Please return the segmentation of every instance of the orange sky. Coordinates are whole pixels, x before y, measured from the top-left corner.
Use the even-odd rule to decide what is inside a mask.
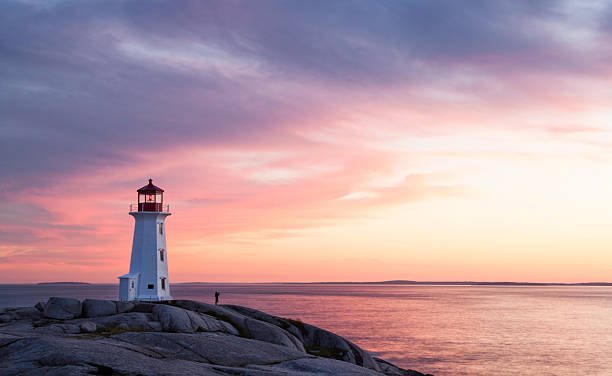
[[[10,40],[8,44],[33,47],[11,49],[10,80],[0,88],[12,107],[2,107],[6,119],[1,191],[5,198],[0,213],[0,284],[51,281],[114,282],[129,269],[133,220],[128,214],[128,203],[136,201],[136,190],[150,178],[163,189],[173,215],[166,222],[171,282],[203,281],[222,282],[437,280],[560,282],[612,281],[612,199],[612,93],[609,27],[600,26],[602,5],[561,2],[555,13],[534,13],[518,6],[509,13],[492,5],[474,10],[499,21],[496,27],[470,19],[448,26],[443,4],[431,5],[440,16],[428,30],[437,30],[425,44],[422,30],[397,31],[403,21],[376,7],[382,18],[357,25],[346,19],[318,20],[330,39],[310,46],[317,25],[297,22],[296,10],[283,8],[261,24],[250,18],[254,13],[229,4],[217,6],[214,27],[202,26],[209,9],[172,10],[166,24],[149,25],[163,9],[154,9],[131,20],[124,9],[103,10],[61,3],[55,8],[78,6],[85,16],[63,19],[63,9],[34,9],[22,4],[9,9],[6,23],[23,29],[22,40]],[[284,28],[292,42],[272,43],[268,27]],[[26,26],[22,19],[40,20],[59,27],[55,33]],[[458,42],[447,37],[452,31],[462,35]],[[35,43],[36,38],[49,38],[44,46]],[[89,49],[95,43],[105,54]]]

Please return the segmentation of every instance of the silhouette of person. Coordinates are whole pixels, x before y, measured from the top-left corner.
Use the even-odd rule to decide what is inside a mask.
[[[220,292],[216,291],[215,294],[215,305],[217,305],[219,301]]]

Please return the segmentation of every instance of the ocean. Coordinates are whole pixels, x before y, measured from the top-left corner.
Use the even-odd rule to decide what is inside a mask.
[[[221,292],[220,303],[249,306],[279,316],[297,319],[337,333],[375,354],[400,366],[438,375],[612,375],[612,287],[576,286],[463,286],[324,284],[173,284],[170,289],[174,298],[213,302],[216,289]],[[86,285],[0,285],[0,307],[15,306],[30,306],[51,296],[66,296],[80,298],[117,299],[118,286],[109,284]]]

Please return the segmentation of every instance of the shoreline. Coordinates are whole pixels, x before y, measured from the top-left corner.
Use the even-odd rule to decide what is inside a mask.
[[[6,308],[0,309],[0,368],[10,374],[31,375],[49,372],[57,374],[82,375],[94,374],[203,375],[239,375],[247,376],[280,375],[293,376],[344,375],[429,376],[419,372],[401,368],[372,354],[340,336],[328,331],[300,321],[271,315],[251,308],[233,305],[215,305],[189,300],[176,300],[157,302],[124,302],[105,300],[52,297],[46,302],[38,302],[35,307]]]

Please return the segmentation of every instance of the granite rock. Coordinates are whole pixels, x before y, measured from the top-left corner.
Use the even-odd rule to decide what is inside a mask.
[[[377,363],[370,354],[351,342],[331,332],[294,320],[279,318],[251,308],[236,306],[223,306],[227,308],[254,319],[260,320],[280,327],[290,333],[293,333],[294,337],[299,339],[308,353],[349,362],[360,366],[378,371],[380,369]]]
[[[181,333],[138,333],[128,332],[111,337],[116,339],[136,345],[158,353],[165,357],[228,366],[243,366],[253,364],[270,364],[309,356],[307,354],[282,346],[260,341],[219,333],[202,332],[193,334]]]
[[[113,315],[117,313],[117,307],[114,301],[91,299],[85,299],[82,304],[83,317],[96,317]]]
[[[172,306],[159,304],[153,307],[152,314],[153,319],[160,322],[162,330],[169,332],[194,333],[199,331],[212,332],[218,331],[221,332],[227,332],[231,334],[238,335],[238,331],[230,325],[218,320],[211,316]]]
[[[0,340],[0,375],[79,375],[102,374],[125,375],[191,375],[294,376],[351,375],[424,376],[419,372],[402,369],[384,360],[372,357],[369,353],[334,333],[298,321],[277,317],[249,308],[237,306],[219,306],[184,300],[155,303],[132,303],[85,300],[83,311],[89,318],[79,318],[81,305],[65,298],[51,298],[44,308],[45,319],[36,308],[8,308],[0,311],[0,317],[7,317],[7,322],[1,325]]]
[[[122,313],[131,312],[137,304],[130,302],[115,301],[115,302],[117,313]]]
[[[51,297],[45,305],[44,314],[45,317],[55,319],[70,319],[75,318],[81,316],[82,310],[82,306],[81,302],[77,299],[71,298],[55,297]]]
[[[96,331],[97,327],[95,323],[90,321],[85,321],[87,322],[84,322],[79,325],[80,331],[82,333],[91,333]]]
[[[424,374],[414,370],[403,369],[385,360],[378,358],[373,358],[378,364],[381,370],[385,375],[390,376],[434,376],[430,374]]]

